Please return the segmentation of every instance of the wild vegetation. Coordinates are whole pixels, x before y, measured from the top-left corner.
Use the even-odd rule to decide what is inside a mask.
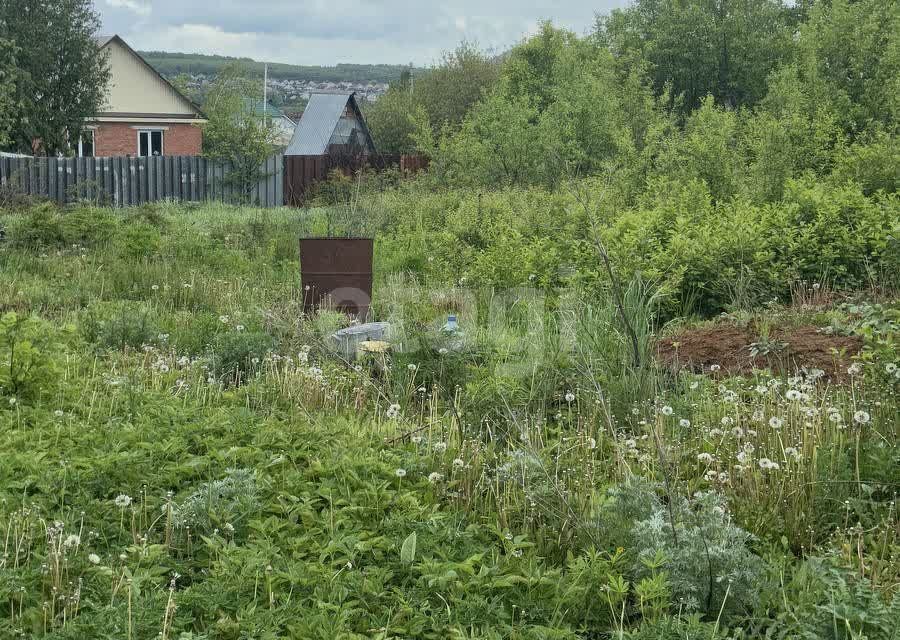
[[[898,8],[876,1],[809,3],[663,3],[644,0],[601,21],[584,39],[549,26],[496,61],[464,45],[438,72],[381,101],[384,130],[432,159],[428,172],[339,175],[321,186],[307,210],[273,210],[164,204],[114,212],[85,202],[61,209],[0,191],[0,448],[0,636],[55,638],[365,638],[896,639],[900,620],[900,433],[900,239],[897,187]],[[329,309],[305,315],[296,239],[322,235],[372,235],[376,237],[374,317],[391,323],[391,346],[348,359],[329,336],[351,320]],[[464,76],[479,79],[452,102],[434,98]],[[444,328],[449,314],[459,317],[459,331]]]
[[[347,320],[331,311],[304,317],[295,239],[341,225],[324,210],[254,212],[211,205],[199,208],[157,207],[119,213],[88,207],[59,211],[43,206],[4,216],[8,236],[0,251],[0,397],[2,564],[0,628],[5,636],[54,638],[455,637],[892,638],[898,617],[897,575],[898,304],[871,301],[877,290],[852,293],[795,288],[792,301],[754,311],[734,307],[727,322],[754,328],[770,366],[732,376],[711,362],[700,370],[654,364],[658,306],[646,282],[633,281],[623,294],[626,313],[637,332],[640,364],[636,364],[614,302],[568,287],[552,294],[467,289],[397,271],[393,241],[379,240],[375,315],[391,322],[404,349],[347,363],[327,337]],[[812,325],[836,336],[858,336],[863,350],[828,354],[826,369],[781,360],[764,327]],[[462,336],[438,329],[451,309],[461,316]]]

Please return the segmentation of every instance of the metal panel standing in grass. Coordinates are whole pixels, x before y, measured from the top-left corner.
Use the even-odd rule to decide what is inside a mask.
[[[370,238],[308,238],[300,240],[301,278],[304,291],[304,311],[311,314],[320,308],[333,308],[356,316],[362,321],[367,320],[372,294],[374,240]]]

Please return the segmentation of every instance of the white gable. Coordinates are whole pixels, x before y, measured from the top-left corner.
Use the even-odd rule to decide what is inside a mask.
[[[191,103],[118,39],[113,37],[102,47],[103,51],[107,51],[110,75],[106,104],[101,115],[119,114],[178,115],[185,117],[196,117],[200,114]]]

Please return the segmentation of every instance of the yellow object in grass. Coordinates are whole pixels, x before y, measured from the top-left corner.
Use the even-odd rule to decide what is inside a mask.
[[[390,342],[373,340],[374,341],[364,341],[359,343],[358,347],[359,351],[369,353],[386,353],[390,351],[391,347]]]

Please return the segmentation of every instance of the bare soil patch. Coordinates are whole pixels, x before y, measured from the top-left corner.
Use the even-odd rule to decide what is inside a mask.
[[[859,353],[863,345],[862,339],[854,336],[843,336],[824,333],[814,326],[782,327],[770,329],[767,342],[768,352],[753,356],[750,345],[760,341],[759,333],[752,328],[726,324],[718,324],[699,328],[686,329],[672,336],[660,340],[657,346],[657,355],[660,362],[675,370],[686,369],[709,373],[711,365],[719,365],[721,374],[748,374],[755,370],[769,368],[775,371],[791,373],[803,368],[823,370],[830,381],[841,381],[845,379],[853,356]]]

